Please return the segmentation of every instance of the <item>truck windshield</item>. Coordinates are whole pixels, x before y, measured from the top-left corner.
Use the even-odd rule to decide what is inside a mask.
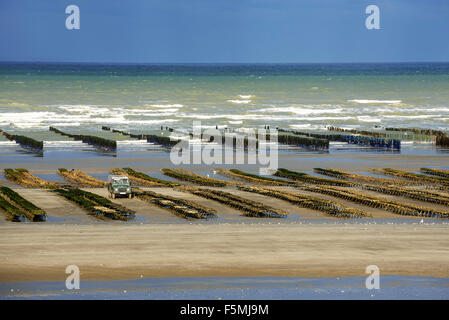
[[[126,178],[122,179],[113,179],[112,182],[114,184],[124,185],[128,185],[129,184],[128,179],[124,179]]]

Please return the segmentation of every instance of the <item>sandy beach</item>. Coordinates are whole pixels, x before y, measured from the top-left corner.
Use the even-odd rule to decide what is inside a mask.
[[[449,232],[447,225],[435,224],[303,224],[285,225],[271,224],[167,225],[85,225],[9,224],[0,226],[0,254],[2,258],[0,282],[47,281],[62,281],[66,278],[65,267],[72,264],[79,265],[82,280],[115,280],[136,279],[140,277],[239,276],[276,276],[329,277],[364,276],[366,266],[376,264],[384,275],[417,275],[449,278]]]

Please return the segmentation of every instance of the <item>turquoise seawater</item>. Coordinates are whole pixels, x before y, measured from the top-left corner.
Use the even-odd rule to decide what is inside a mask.
[[[178,65],[155,64],[141,65],[57,64],[22,64],[0,63],[0,129],[25,132],[46,132],[51,125],[72,130],[101,130],[102,124],[121,129],[144,131],[167,125],[178,128],[192,128],[192,120],[199,120],[206,126],[250,127],[268,125],[286,128],[309,129],[320,129],[328,125],[369,128],[376,126],[418,127],[449,130],[449,63],[357,64],[204,64]]]

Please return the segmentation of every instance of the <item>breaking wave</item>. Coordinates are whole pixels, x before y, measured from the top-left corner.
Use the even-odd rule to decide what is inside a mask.
[[[247,104],[251,102],[251,100],[249,99],[242,100],[236,99],[234,100],[228,100],[226,101],[231,103],[238,104]]]
[[[349,102],[353,102],[361,104],[399,104],[403,102],[400,100],[378,100],[360,99],[354,99],[352,100],[348,100]]]

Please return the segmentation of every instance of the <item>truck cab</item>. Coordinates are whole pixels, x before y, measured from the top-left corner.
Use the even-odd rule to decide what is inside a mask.
[[[113,199],[120,196],[131,198],[133,197],[132,189],[129,181],[128,177],[121,175],[109,175],[108,178],[108,182],[107,189],[108,187],[109,196]]]

